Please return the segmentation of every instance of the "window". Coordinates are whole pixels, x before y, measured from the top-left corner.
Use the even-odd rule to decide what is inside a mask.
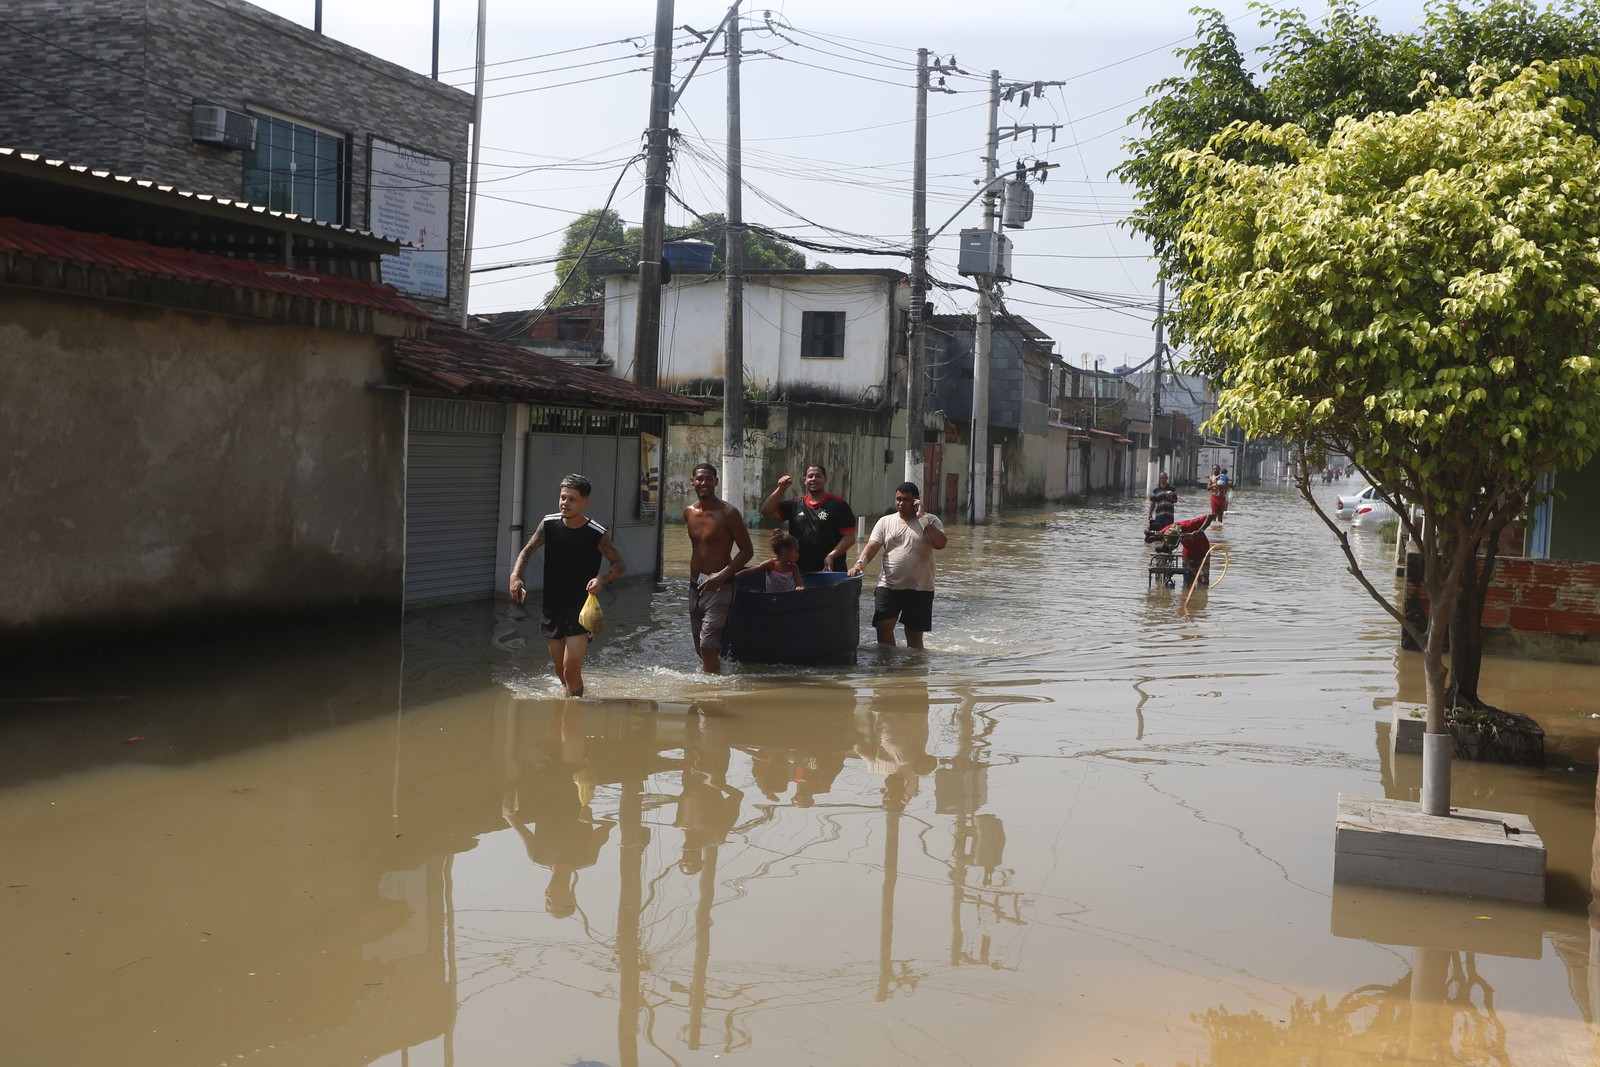
[[[283,117],[251,110],[256,123],[256,147],[244,154],[243,198],[275,210],[295,213],[338,225],[346,224],[348,177],[347,140],[343,135],[301,124]]]
[[[802,315],[801,336],[801,357],[806,358],[843,358],[844,350],[845,312],[804,311]]]

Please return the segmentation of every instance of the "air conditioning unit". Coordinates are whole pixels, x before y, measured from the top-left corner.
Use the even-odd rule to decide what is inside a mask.
[[[255,121],[251,116],[219,105],[196,103],[192,109],[192,139],[197,142],[235,150],[249,150],[254,148]]]

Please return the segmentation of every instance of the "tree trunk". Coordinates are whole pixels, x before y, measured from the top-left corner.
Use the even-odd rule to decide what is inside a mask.
[[[1446,715],[1446,699],[1449,677],[1445,656],[1445,645],[1455,605],[1441,581],[1429,581],[1428,630],[1422,652],[1426,686],[1427,712],[1423,754],[1422,809],[1424,814],[1442,816],[1449,815],[1450,777],[1450,759],[1453,741]]]
[[[1483,653],[1482,616],[1497,557],[1499,537],[1497,532],[1489,537],[1480,569],[1475,558],[1463,567],[1458,597],[1450,624],[1449,645],[1450,669],[1446,700],[1446,711],[1455,708],[1487,708],[1478,693]]]

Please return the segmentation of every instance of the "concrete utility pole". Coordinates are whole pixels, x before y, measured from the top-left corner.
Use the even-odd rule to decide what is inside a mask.
[[[486,16],[487,0],[479,0],[477,16],[477,37],[472,132],[472,145],[470,161],[468,210],[465,230],[462,273],[460,284],[461,311],[460,326],[466,329],[470,323],[468,307],[473,243],[477,210],[476,195],[478,188],[479,161],[482,138],[482,125],[486,48]],[[437,44],[435,50],[435,65],[437,65]]]
[[[673,88],[671,83],[674,0],[658,0],[654,42],[650,118],[647,133],[647,160],[635,335],[634,380],[637,384],[657,387],[660,338],[661,262],[664,240],[669,128]]]
[[[932,91],[954,93],[949,89],[930,86],[931,73],[956,71],[954,64],[940,61],[936,56],[930,64],[928,49],[918,49],[914,159],[910,332],[907,367],[905,480],[923,487],[924,494],[939,499],[939,487],[925,485],[924,428],[926,381],[926,329],[928,322],[928,289],[927,256],[930,239],[926,221],[927,163],[927,96]]]
[[[907,365],[905,480],[925,487],[924,434],[924,388],[926,331],[927,251],[926,203],[927,101],[929,78],[928,49],[919,47],[917,66],[914,145],[914,161],[910,315],[910,332]]]
[[[1149,459],[1146,492],[1152,491],[1157,484],[1160,471],[1159,434],[1157,424],[1160,408],[1160,387],[1162,363],[1165,355],[1164,328],[1165,281],[1161,278],[1158,282],[1158,302],[1156,318],[1156,343],[1152,359],[1151,382]]]
[[[992,336],[993,288],[997,281],[993,272],[975,275],[978,290],[977,323],[974,357],[972,428],[971,441],[970,513],[972,523],[983,523],[992,509],[991,495],[997,487],[990,485],[990,449],[988,440],[989,370]],[[991,71],[985,165],[983,230],[990,235],[987,247],[994,248],[997,188],[998,154],[1002,131],[998,124],[998,111],[1002,93],[999,71]],[[1061,81],[1009,82],[1004,88],[1005,99],[1010,100],[1018,93],[1024,107],[1032,97],[1040,96],[1045,88],[1064,85]],[[1039,130],[1050,130],[1053,138],[1058,125],[1012,125],[1003,130],[1005,138],[1018,138],[1024,132],[1032,133],[1036,140]],[[1041,172],[1052,167],[1036,164],[1034,169]]]
[[[976,275],[978,294],[972,401],[970,500],[970,521],[975,524],[986,522],[989,510],[989,371],[992,316],[990,290],[994,281],[993,274]],[[995,228],[996,210],[995,182],[998,166],[998,113],[1000,94],[1000,76],[998,70],[991,70],[990,79],[983,204],[983,229],[992,236]]]
[[[725,323],[724,398],[721,481],[724,496],[742,511],[745,507],[745,486],[743,432],[744,411],[743,364],[743,286],[742,160],[740,102],[740,67],[741,35],[737,4],[726,18],[727,42],[727,140],[725,270],[726,294]]]

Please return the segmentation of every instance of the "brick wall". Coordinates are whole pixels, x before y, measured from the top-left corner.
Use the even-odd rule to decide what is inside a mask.
[[[1483,613],[1485,651],[1490,655],[1600,664],[1600,563],[1523,558],[1499,559]],[[1418,560],[1412,555],[1406,585],[1406,613],[1413,618],[1425,618],[1427,599],[1416,574]]]
[[[0,37],[0,67],[14,84],[0,113],[0,144],[222,196],[240,197],[243,183],[243,153],[195,143],[191,138],[191,108],[199,100],[241,110],[255,106],[349,135],[351,192],[346,226],[370,229],[367,191],[369,135],[452,161],[450,295],[448,304],[416,298],[417,304],[449,317],[459,317],[471,96],[238,0],[36,0],[7,7],[6,21],[17,28]]]

